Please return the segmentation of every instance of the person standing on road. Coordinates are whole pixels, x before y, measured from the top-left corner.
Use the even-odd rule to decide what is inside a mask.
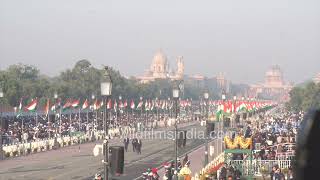
[[[142,144],[142,143],[141,139],[138,139],[137,142],[137,153],[140,154],[141,154]]]
[[[136,138],[133,138],[132,140],[132,144],[133,152],[135,152],[136,148]]]
[[[126,153],[127,152],[129,143],[129,138],[127,136],[124,140],[124,145]]]

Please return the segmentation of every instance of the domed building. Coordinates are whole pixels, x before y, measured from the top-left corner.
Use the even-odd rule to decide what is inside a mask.
[[[289,93],[293,86],[294,85],[285,82],[283,78],[283,74],[279,66],[275,65],[270,68],[265,74],[265,82],[256,84],[250,86],[250,91],[249,93],[251,97],[258,97],[258,96],[269,99],[281,100],[282,101],[287,101],[289,97]]]
[[[177,70],[176,72],[172,71],[170,71],[167,56],[161,51],[163,50],[158,50],[153,57],[152,63],[151,64],[150,69],[147,70],[143,76],[137,77],[137,79],[139,79],[141,83],[147,83],[156,79],[182,79],[184,75],[184,68],[183,57],[181,56],[180,55],[177,59]]]
[[[168,64],[166,54],[165,56],[161,50],[160,50],[154,55],[150,70],[152,72],[152,76],[155,78],[167,78],[168,74]]]

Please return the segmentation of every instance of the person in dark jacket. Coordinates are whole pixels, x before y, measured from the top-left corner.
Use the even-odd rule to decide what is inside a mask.
[[[124,144],[125,150],[127,153],[129,142],[129,138],[128,137],[124,139]]]
[[[137,153],[140,154],[141,154],[142,144],[142,143],[141,139],[138,139],[136,143]]]
[[[136,145],[137,139],[135,138],[132,139],[132,145],[133,151],[134,153],[136,149]]]

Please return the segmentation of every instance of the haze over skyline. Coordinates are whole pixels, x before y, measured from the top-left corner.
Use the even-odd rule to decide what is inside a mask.
[[[283,71],[286,80],[298,83],[312,78],[316,73],[320,72],[320,10],[320,1],[314,0],[301,1],[295,0],[280,0],[258,1],[254,0],[228,1],[192,1],[180,0],[172,1],[168,0],[156,1],[145,0],[129,1],[89,1],[77,0],[67,1],[57,0],[53,1],[41,0],[18,1],[14,0],[0,0],[0,69],[6,69],[9,65],[18,63],[31,64],[37,66],[43,74],[56,75],[67,68],[71,68],[78,60],[87,59],[95,66],[99,68],[101,64],[109,65],[120,71],[124,76],[137,75],[143,75],[145,69],[149,68],[154,54],[160,47],[167,56],[171,66],[175,66],[175,58],[180,55],[184,57],[186,74],[201,74],[212,78],[220,72],[225,72],[227,78],[233,82],[246,83],[262,82],[266,70],[275,64],[280,65]]]

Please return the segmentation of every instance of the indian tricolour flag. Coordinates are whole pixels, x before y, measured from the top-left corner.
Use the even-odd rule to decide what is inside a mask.
[[[82,109],[87,109],[89,107],[89,103],[87,99],[86,99],[83,104],[82,107]]]
[[[22,109],[22,97],[20,100],[19,108],[18,106],[17,118],[19,118],[22,114],[23,110]]]
[[[74,100],[71,104],[71,105],[73,108],[77,108],[79,106],[80,102],[79,98],[78,100]]]
[[[220,105],[218,105],[216,113],[216,116],[217,120],[220,120],[224,113],[224,108],[225,110],[224,105],[222,102]]]
[[[247,109],[247,107],[245,103],[243,102],[240,103],[240,104],[236,109],[237,112],[246,111]]]
[[[111,109],[112,105],[112,101],[113,100],[109,99],[107,105],[107,109]]]
[[[138,109],[142,108],[143,104],[143,101],[140,101],[137,106],[137,110]]]
[[[133,100],[131,100],[130,108],[133,109],[135,108],[135,104]]]
[[[50,110],[49,106],[50,108],[50,100],[48,97],[47,102],[45,107],[45,111],[46,117],[47,117],[49,113],[49,108]]]
[[[25,108],[26,110],[31,111],[35,111],[38,103],[38,100],[36,99],[32,100]]]

